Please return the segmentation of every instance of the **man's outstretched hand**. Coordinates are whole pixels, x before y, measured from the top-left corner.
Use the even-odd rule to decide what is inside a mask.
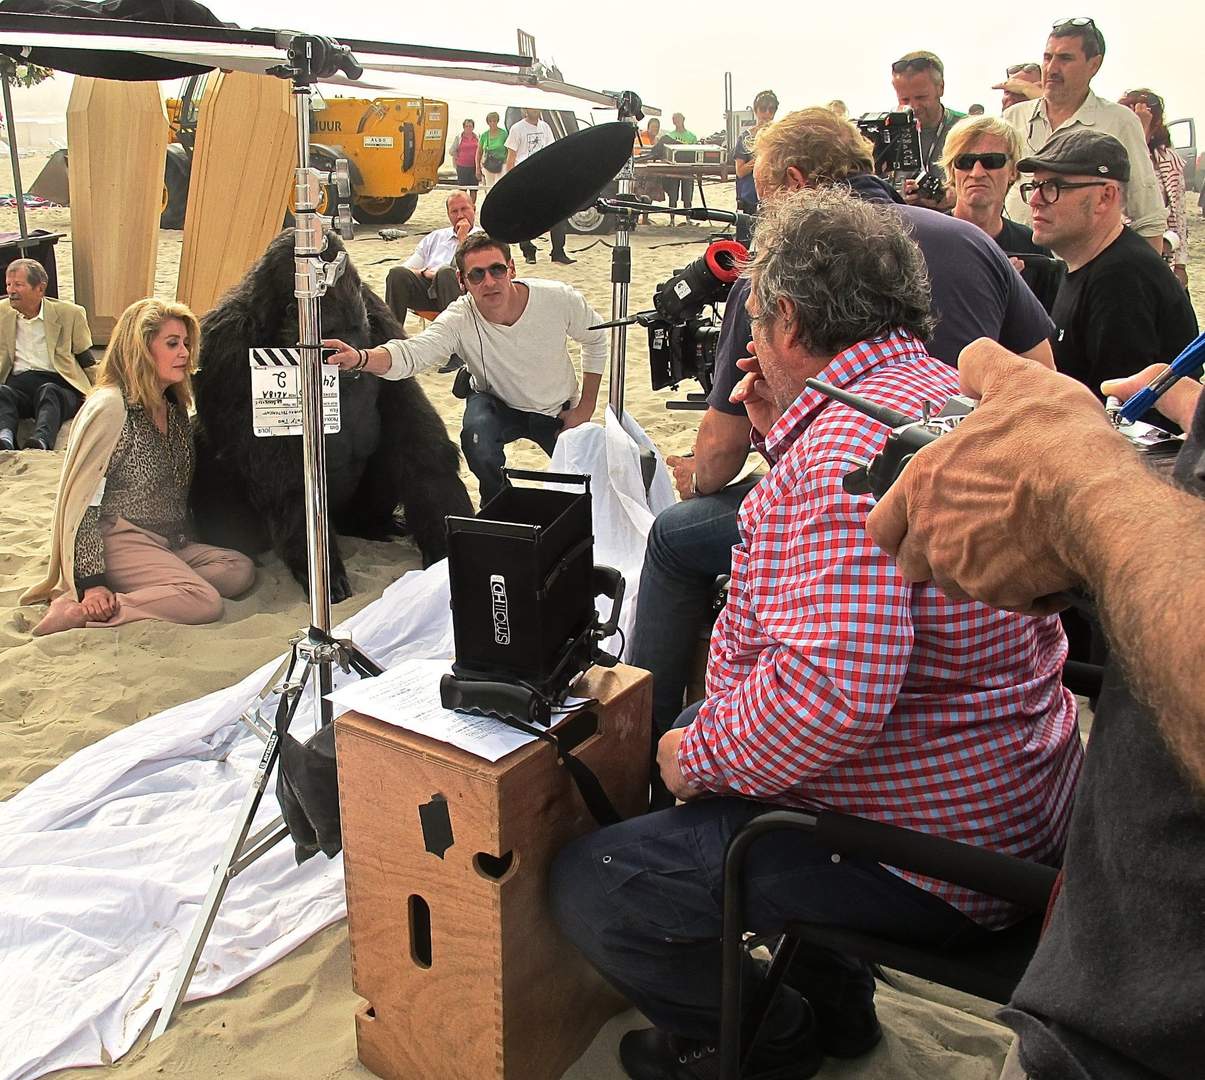
[[[1094,513],[1106,514],[1110,477],[1115,468],[1137,465],[1132,450],[1110,424],[1099,401],[1081,384],[1017,356],[985,338],[964,349],[958,362],[962,392],[982,403],[957,429],[921,450],[870,515],[866,527],[879,547],[895,556],[902,575],[911,582],[933,580],[946,594],[1028,614],[1046,614],[1065,605],[1049,598],[1083,580],[1071,550],[1067,509],[1070,500],[1085,499]]]

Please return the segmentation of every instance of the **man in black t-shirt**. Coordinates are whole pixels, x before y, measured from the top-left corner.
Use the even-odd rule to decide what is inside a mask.
[[[1099,395],[1102,380],[1121,377],[1150,363],[1171,361],[1197,334],[1197,320],[1184,289],[1147,242],[1123,223],[1125,185],[1131,173],[1127,149],[1116,138],[1081,125],[1058,131],[1037,154],[1017,163],[1021,172],[1033,174],[1035,180],[1020,187],[1033,212],[1033,239],[1050,248],[1067,263],[1068,272],[1051,311],[1057,329],[1053,346],[1057,369],[1079,380]]]

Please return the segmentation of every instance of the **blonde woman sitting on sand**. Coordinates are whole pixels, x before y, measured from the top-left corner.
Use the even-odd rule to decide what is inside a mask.
[[[96,384],[74,422],[62,472],[53,522],[49,568],[43,581],[20,597],[23,605],[51,599],[49,611],[32,632],[38,636],[81,627],[115,626],[147,618],[192,625],[216,621],[222,613],[222,598],[242,594],[254,582],[254,563],[241,553],[193,542],[187,535],[187,498],[193,470],[193,448],[188,413],[192,400],[191,376],[200,335],[196,316],[185,306],[148,298],[132,304],[119,319],[97,375]]]

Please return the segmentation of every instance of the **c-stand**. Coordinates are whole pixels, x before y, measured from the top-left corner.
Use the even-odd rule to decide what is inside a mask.
[[[266,743],[257,770],[244,799],[151,1035],[152,1041],[164,1033],[183,1002],[229,882],[289,834],[281,818],[248,836],[273,769],[279,764],[281,744],[308,684],[312,693],[316,721],[321,727],[331,723],[332,709],[326,697],[333,688],[332,663],[363,677],[379,674],[381,670],[348,641],[330,637],[329,545],[325,451],[322,411],[320,298],[341,276],[348,260],[344,251],[328,262],[321,257],[326,247],[325,226],[316,212],[322,184],[334,180],[341,200],[350,197],[350,187],[346,161],[339,161],[331,178],[309,167],[310,96],[313,85],[340,72],[355,80],[363,73],[347,46],[316,36],[280,32],[276,46],[287,50],[287,64],[270,69],[268,73],[291,80],[296,112],[298,165],[295,174],[295,294],[298,304],[303,471],[305,489],[310,625],[291,641],[291,652],[241,718]],[[350,207],[342,201],[335,219],[342,233],[351,238]],[[274,723],[261,714],[264,703],[274,695],[279,699]]]

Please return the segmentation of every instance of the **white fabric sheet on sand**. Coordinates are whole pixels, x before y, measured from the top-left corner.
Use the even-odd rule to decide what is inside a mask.
[[[167,710],[80,751],[0,807],[0,1079],[26,1080],[59,1068],[106,1063],[124,1055],[159,1008],[263,747],[238,719],[275,668],[275,660],[231,687]],[[225,898],[191,987],[189,1000],[219,994],[264,968],[345,914],[341,859],[314,858],[297,867],[291,842],[281,843],[234,880]],[[623,624],[630,629],[645,540],[654,513],[673,502],[672,488],[659,458],[648,502],[644,496],[638,448],[655,449],[629,416],[620,424],[609,410],[605,429],[591,424],[568,432],[559,440],[551,470],[591,475],[597,561],[620,568],[629,584]],[[401,657],[451,657],[453,646],[445,563],[407,574],[342,626],[364,651],[386,667]],[[274,796],[261,804],[261,824],[277,812]],[[298,713],[298,735],[312,725],[310,709]]]

